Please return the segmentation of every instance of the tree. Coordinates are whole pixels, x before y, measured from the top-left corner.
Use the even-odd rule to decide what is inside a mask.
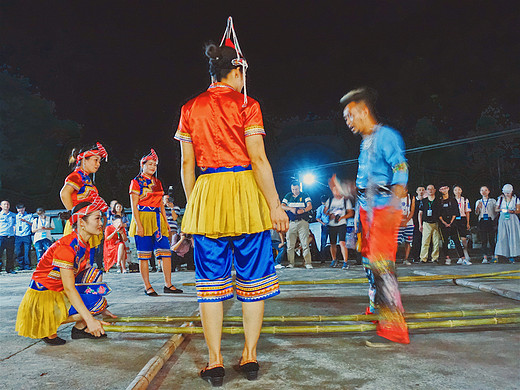
[[[0,75],[0,198],[10,198],[12,202],[22,201],[30,207],[58,207],[60,204],[58,192],[67,173],[66,159],[67,151],[71,149],[73,144],[79,141],[81,126],[74,121],[58,119],[55,114],[55,107],[54,103],[43,98],[36,92],[28,79],[24,77],[11,74],[4,68]]]

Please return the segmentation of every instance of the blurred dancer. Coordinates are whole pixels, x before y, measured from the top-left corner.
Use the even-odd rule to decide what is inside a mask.
[[[359,165],[356,183],[359,195],[360,217],[363,232],[362,239],[362,254],[373,274],[376,291],[376,300],[379,310],[379,320],[377,326],[377,336],[365,342],[368,347],[386,347],[395,342],[405,344],[409,343],[408,329],[403,315],[404,311],[395,273],[395,259],[397,247],[396,237],[402,214],[400,209],[399,200],[405,197],[408,177],[408,169],[404,153],[404,143],[398,132],[379,123],[375,111],[376,92],[366,87],[348,92],[340,101],[344,108],[343,114],[347,124],[354,133],[358,133],[363,137],[359,159]]]

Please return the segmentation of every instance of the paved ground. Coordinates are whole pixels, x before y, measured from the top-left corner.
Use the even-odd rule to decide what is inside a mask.
[[[295,335],[261,335],[259,346],[260,377],[257,382],[248,382],[232,369],[241,353],[242,335],[224,335],[223,354],[226,364],[225,389],[520,389],[520,328],[516,326],[492,326],[483,328],[416,330],[411,332],[411,344],[386,351],[365,348],[364,341],[371,333]],[[125,389],[147,362],[168,339],[169,335],[146,335],[111,333],[105,341],[70,340],[70,325],[61,327],[58,334],[69,341],[64,346],[50,347],[38,340],[25,339],[14,334],[14,326],[17,308],[30,280],[30,272],[8,275],[0,273],[0,355],[1,389]],[[323,285],[319,286],[283,286],[282,294],[266,303],[266,315],[357,314],[363,312],[367,302],[366,285]],[[518,301],[455,285],[449,281],[401,283],[404,306],[408,312],[443,311],[462,309],[503,308],[518,307]],[[185,295],[151,297],[144,296],[140,275],[108,273],[105,278],[114,291],[108,298],[113,312],[121,316],[192,315],[197,309],[194,287],[184,287]],[[206,361],[206,351],[202,335],[188,336],[150,385],[151,389],[205,389],[211,387],[196,376]],[[316,262],[317,268],[309,271],[301,268],[279,270],[280,280],[316,280],[363,276],[362,267],[356,266],[347,271],[322,267]],[[520,269],[519,264],[477,264],[469,267],[455,266],[417,265],[399,268],[399,275],[413,275],[414,270],[436,273],[458,273],[465,274]],[[520,292],[520,283],[516,280],[494,280],[487,283]],[[194,272],[176,272],[173,280],[177,286],[194,280]],[[226,315],[240,315],[240,304],[234,300],[225,303]],[[159,290],[162,286],[162,273],[151,274],[153,285]]]

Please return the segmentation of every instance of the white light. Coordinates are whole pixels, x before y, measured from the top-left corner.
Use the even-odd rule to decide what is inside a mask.
[[[315,183],[316,180],[315,175],[311,174],[313,173],[308,173],[303,176],[303,183],[307,185],[311,185]]]

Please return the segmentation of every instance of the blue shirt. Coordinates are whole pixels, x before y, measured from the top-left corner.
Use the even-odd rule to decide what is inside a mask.
[[[329,221],[329,217],[328,215],[324,213],[325,205],[323,205],[323,204],[319,206],[316,211],[316,219],[320,219],[325,225],[328,225]]]
[[[383,187],[390,189],[391,186],[398,184],[406,186],[408,179],[408,166],[404,155],[405,147],[401,136],[395,129],[380,125],[376,125],[372,133],[364,138],[360,146],[359,164],[356,185],[358,189],[369,191],[374,188],[374,207],[382,207],[388,205],[391,200],[391,194],[378,191],[378,188]],[[366,194],[362,194],[359,199],[361,207],[366,208],[367,204]]]
[[[19,212],[16,215],[15,236],[28,236],[32,234],[32,225],[33,217],[32,215],[25,212],[22,216]],[[30,223],[29,224],[21,220],[23,219]]]
[[[14,236],[15,230],[16,218],[16,214],[10,211],[6,214],[2,211],[0,211],[0,236]]]

